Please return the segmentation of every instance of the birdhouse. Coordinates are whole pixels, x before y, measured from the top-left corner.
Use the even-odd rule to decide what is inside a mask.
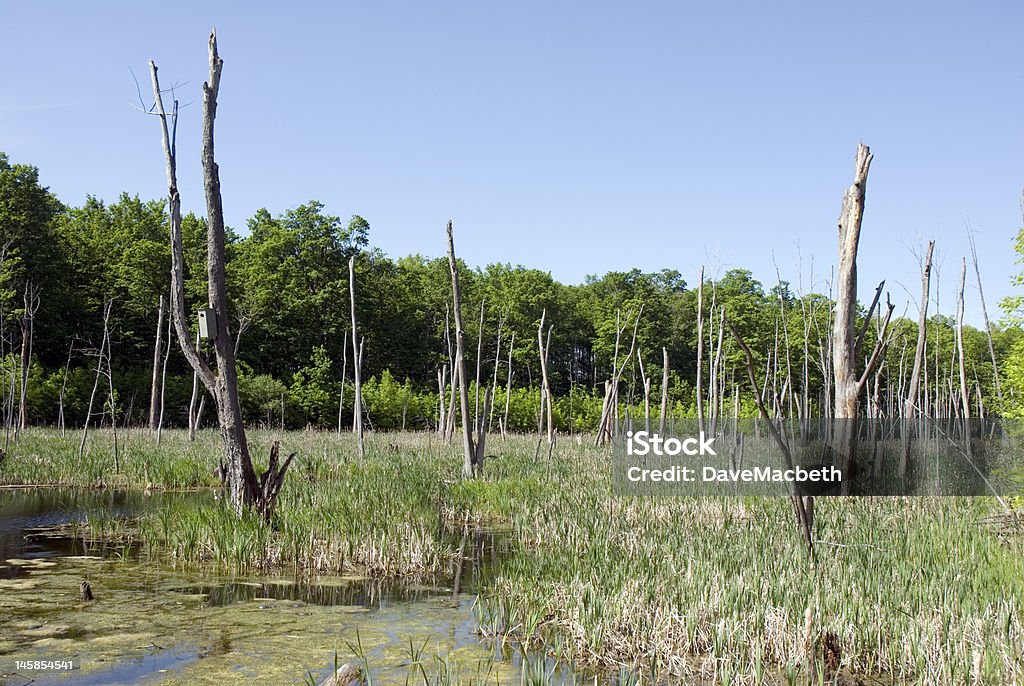
[[[201,338],[212,339],[216,338],[217,325],[215,309],[210,308],[201,308],[198,312],[199,333]]]

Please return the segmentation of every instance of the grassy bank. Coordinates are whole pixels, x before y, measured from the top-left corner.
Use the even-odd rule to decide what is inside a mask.
[[[458,538],[444,533],[445,526],[471,520],[511,524],[514,554],[494,572],[478,607],[481,632],[554,652],[576,662],[707,679],[717,683],[773,683],[833,666],[852,674],[879,674],[916,683],[1018,683],[1024,676],[1024,558],[1019,538],[999,536],[989,522],[991,503],[982,499],[930,498],[821,499],[817,511],[818,562],[812,564],[799,546],[789,504],[781,499],[706,499],[613,497],[605,452],[565,438],[549,459],[534,437],[492,438],[485,478],[463,483],[457,446],[441,445],[432,433],[370,435],[366,459],[359,459],[348,434],[253,432],[254,456],[263,458],[275,437],[298,455],[271,525],[254,518],[235,519],[211,491],[199,506],[168,505],[134,523],[101,523],[104,532],[139,538],[151,552],[185,564],[210,564],[229,569],[273,568],[364,573],[377,576],[432,575],[449,571],[458,556]],[[85,458],[78,462],[79,435],[30,430],[0,466],[3,483],[105,484],[157,488],[214,487],[220,437],[207,431],[192,445],[183,432],[165,432],[160,448],[146,431],[121,434],[120,474],[114,475],[110,433],[97,433]]]

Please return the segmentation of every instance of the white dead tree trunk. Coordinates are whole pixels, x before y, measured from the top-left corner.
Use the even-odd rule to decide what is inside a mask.
[[[448,256],[452,285],[455,326],[455,349],[454,374],[458,375],[460,409],[462,421],[464,458],[463,471],[464,478],[471,478],[482,470],[482,461],[478,463],[469,411],[468,390],[466,383],[466,378],[464,351],[464,331],[461,310],[461,292],[459,284],[459,271],[455,252],[453,234],[453,222],[449,220],[447,226]]]
[[[163,293],[159,296],[158,319],[154,347],[151,387],[151,392],[148,424],[150,431],[156,431],[157,420],[162,408],[158,408],[159,395],[158,390],[160,373],[161,353],[163,338],[164,309],[165,305]]]
[[[167,376],[167,367],[170,354],[171,344],[171,322],[168,321],[167,332],[167,342],[166,349],[163,356],[160,375],[159,396],[159,409],[156,427],[156,439],[157,445],[160,445],[162,430],[164,421],[166,378]],[[194,428],[191,439],[194,440]]]
[[[993,369],[993,383],[997,398],[1001,401],[1002,395],[998,365],[993,341],[991,325],[984,296],[973,229],[968,224],[967,230],[981,306],[985,324],[987,340]]]
[[[864,213],[867,176],[873,156],[867,146],[859,143],[857,151],[854,182],[845,192],[838,224],[838,271],[836,279],[835,314],[832,347],[833,372],[835,384],[834,408],[835,428],[833,435],[833,446],[841,461],[844,478],[843,485],[844,495],[849,492],[851,470],[855,447],[856,433],[855,425],[858,411],[859,399],[884,347],[885,333],[893,308],[890,304],[874,350],[862,374],[858,376],[856,370],[859,342],[863,335],[857,337],[856,316],[857,275],[857,257],[861,227]],[[870,309],[865,320],[865,325],[869,322],[872,314]]]
[[[353,429],[357,436],[357,440],[360,457],[365,457],[365,451],[363,429],[361,382],[361,366],[362,360],[361,345],[357,344],[357,330],[354,263],[355,256],[351,256],[349,262],[349,281],[352,336],[351,340],[354,360],[354,384]]]
[[[966,274],[966,261],[963,257],[960,284],[958,294],[956,316],[957,316],[955,341],[958,360],[960,402],[964,427],[965,439],[969,441],[969,430],[968,421],[971,415],[969,396],[969,389],[967,382],[963,336],[963,322],[965,305],[964,297]]]
[[[512,383],[514,373],[512,366],[513,354],[515,338],[515,332],[513,331],[509,344],[506,383],[505,406],[501,427],[503,439],[507,436],[508,429]]]
[[[922,368],[924,366],[927,342],[927,313],[929,300],[932,259],[935,241],[929,241],[922,265],[921,279],[922,285],[918,324],[918,333],[913,366],[904,401],[903,412],[904,419],[911,419],[918,413],[918,398]]]
[[[252,506],[265,517],[269,517],[294,454],[279,465],[277,444],[272,448],[268,470],[257,478],[252,464],[238,397],[238,382],[233,341],[228,328],[229,315],[225,273],[225,232],[218,166],[214,157],[214,126],[223,60],[219,57],[215,32],[211,32],[209,43],[210,79],[203,84],[202,161],[207,212],[207,262],[209,306],[213,311],[213,335],[217,372],[212,370],[192,343],[185,308],[180,198],[176,175],[175,135],[178,106],[174,103],[172,125],[168,126],[168,118],[164,107],[155,63],[151,61],[150,66],[154,97],[154,112],[160,120],[167,175],[172,256],[170,310],[180,347],[199,379],[215,399],[224,452],[222,471],[234,509],[239,514]]]
[[[651,380],[645,373],[643,366],[641,351],[637,349],[637,359],[639,372],[644,395],[644,411],[645,431],[650,433],[650,402]]]
[[[474,426],[478,425],[481,417],[480,410],[480,379],[482,360],[483,333],[484,325],[485,301],[481,300],[480,313],[478,325],[478,339],[475,378],[474,407]]]
[[[704,268],[702,264],[700,271],[697,294],[697,336],[696,369],[696,396],[698,431],[703,432],[704,428],[703,383],[703,351],[704,345],[703,336],[704,332],[703,317],[703,298]]]

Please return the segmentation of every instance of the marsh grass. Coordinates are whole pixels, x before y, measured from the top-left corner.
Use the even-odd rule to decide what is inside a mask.
[[[481,633],[499,642],[554,655],[567,662],[648,679],[682,678],[717,684],[813,683],[839,672],[921,684],[1009,684],[1024,681],[1024,558],[1020,536],[993,530],[991,501],[980,498],[821,498],[816,514],[817,562],[811,562],[801,547],[786,499],[613,496],[608,452],[564,438],[549,460],[532,435],[492,441],[483,479],[460,481],[458,446],[439,444],[434,434],[370,434],[365,459],[360,459],[349,434],[252,432],[253,454],[260,462],[274,438],[297,455],[272,521],[234,516],[215,495],[219,436],[204,431],[193,445],[184,432],[165,432],[160,448],[145,431],[128,431],[118,475],[105,436],[97,431],[83,460],[77,458],[77,436],[37,430],[27,432],[0,469],[0,481],[11,484],[115,485],[171,489],[206,488],[198,505],[170,501],[136,521],[90,519],[94,535],[141,543],[150,552],[184,565],[210,565],[233,571],[284,569],[391,577],[449,574],[459,555],[459,531],[466,521],[507,527],[512,554],[489,574],[476,610]],[[470,678],[453,665],[435,661],[421,683],[453,683]],[[524,667],[523,683],[542,683],[545,667]]]

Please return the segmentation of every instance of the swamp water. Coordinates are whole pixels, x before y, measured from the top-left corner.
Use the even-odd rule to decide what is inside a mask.
[[[336,653],[338,663],[357,660],[350,645],[360,644],[375,683],[423,684],[426,677],[413,664],[409,648],[418,653],[431,683],[447,674],[478,683],[520,683],[520,660],[501,660],[501,647],[480,642],[474,613],[475,589],[501,555],[501,538],[478,533],[460,580],[462,588],[381,582],[349,577],[218,577],[174,569],[123,546],[98,547],[71,536],[47,536],[48,531],[83,521],[91,511],[128,518],[167,499],[198,502],[211,493],[156,493],[50,489],[0,490],[0,686],[67,684],[114,686],[120,684],[308,684],[307,669],[318,682],[332,672]],[[19,669],[18,661],[73,661],[72,671]],[[89,581],[96,599],[88,603],[80,599],[80,583]]]

